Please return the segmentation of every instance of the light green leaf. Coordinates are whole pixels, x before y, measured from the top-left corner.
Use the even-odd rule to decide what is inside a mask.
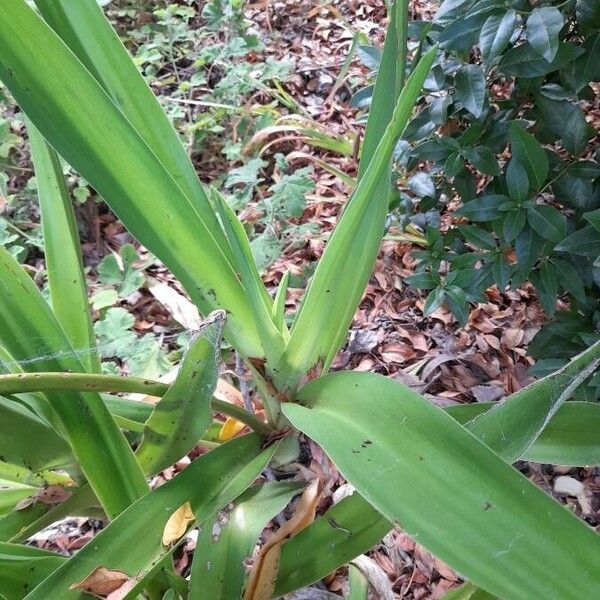
[[[600,576],[594,568],[594,557],[600,549],[600,541],[592,530],[541,491],[442,411],[408,388],[377,375],[347,372],[331,375],[312,382],[300,390],[299,399],[312,407],[285,404],[283,410],[290,421],[320,444],[349,482],[391,521],[396,523],[427,548],[478,585],[508,600],[543,596],[592,597],[600,593]]]
[[[67,560],[66,557],[30,546],[11,544],[0,542],[0,597],[12,600],[20,600],[25,597],[30,590],[63,564]]]
[[[126,117],[87,70],[56,35],[23,0],[12,0],[0,14],[0,77],[6,84],[23,110],[48,141],[104,198],[139,241],[165,263],[181,281],[192,298],[205,313],[221,307],[229,312],[227,331],[234,337],[241,352],[245,355],[259,357],[264,355],[265,350],[244,289],[221,245],[222,232],[205,219],[193,197],[188,196]]]
[[[201,217],[209,226],[214,236],[220,238],[214,212],[200,183],[194,167],[172,124],[119,38],[117,33],[93,0],[79,0],[75,3],[69,0],[34,0],[44,18],[102,86],[156,155],[179,186],[193,202]]]
[[[81,361],[89,372],[100,372],[100,366],[90,312],[76,220],[58,156],[48,145],[33,125],[29,124],[27,128],[35,170],[44,239],[44,250],[50,295],[53,311],[74,348],[83,351]]]
[[[225,311],[218,311],[209,316],[199,331],[191,340],[182,363],[176,380],[156,405],[145,426],[143,436],[135,455],[146,474],[152,475],[173,464],[193,448],[208,428],[212,420],[211,403],[212,395],[217,384],[222,329],[225,322]]]
[[[596,370],[600,361],[600,341],[572,360],[569,364],[558,371],[520,390],[494,406],[491,410],[469,422],[466,427],[489,447],[499,453],[509,462],[513,462],[522,456],[539,436],[561,405],[570,398],[576,388]]]
[[[274,373],[275,381],[292,389],[306,372],[315,366],[326,370],[346,336],[348,327],[372,269],[379,247],[388,206],[388,196],[378,192],[382,180],[387,177],[390,159],[397,140],[405,127],[437,52],[433,47],[421,60],[407,81],[402,91],[391,122],[384,133],[364,175],[361,179],[326,247],[292,328],[290,340]],[[353,264],[354,276],[350,278],[340,267],[344,264]]]
[[[273,482],[248,489],[237,501],[233,509],[222,518],[215,514],[205,521],[199,535],[190,578],[190,587],[189,600],[203,600],[207,598],[214,600],[229,600],[241,597],[245,572],[245,563],[252,554],[259,536],[270,520],[282,511],[294,495],[301,491],[299,484]]]
[[[34,471],[52,468],[65,467],[74,461],[72,452],[67,443],[49,424],[35,414],[29,409],[15,401],[0,397],[0,421],[2,425],[2,435],[0,441],[0,455],[8,462],[26,467]],[[31,443],[33,439],[37,443]]]
[[[363,498],[357,492],[345,498],[328,510],[311,524],[282,545],[279,573],[276,584],[275,597],[279,597],[293,591],[307,586],[325,577],[347,562],[371,548],[388,533],[392,527],[391,523],[380,514]],[[327,548],[328,552],[321,552],[322,548]],[[314,560],[317,552],[320,559]]]
[[[125,438],[119,430],[98,394],[73,392],[49,392],[45,395],[59,418],[75,455],[85,475],[110,516],[115,516],[147,490],[146,481]],[[35,284],[4,248],[0,246],[0,342],[15,360],[21,362],[28,371],[68,371],[81,372],[83,367],[57,320]]]
[[[46,579],[27,596],[27,600],[67,600],[84,597],[84,593],[69,589],[71,585],[83,580],[98,566],[123,571],[132,577],[144,575],[171,550],[162,544],[163,530],[171,515],[185,503],[189,501],[195,522],[201,523],[216,511],[222,508],[239,496],[256,478],[267,464],[276,447],[272,447],[260,453],[260,440],[257,436],[249,435],[231,441],[197,459],[177,476],[162,486],[139,499],[94,538],[94,543],[86,546]]]

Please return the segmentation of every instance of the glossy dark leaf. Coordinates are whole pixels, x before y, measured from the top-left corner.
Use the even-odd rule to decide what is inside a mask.
[[[545,182],[548,175],[549,167],[548,157],[536,138],[526,131],[516,122],[510,123],[510,135],[512,155],[526,170],[530,183],[537,188],[541,187]]]
[[[555,7],[547,6],[534,9],[527,18],[526,29],[527,38],[532,48],[541,56],[549,62],[553,61],[557,53],[559,45],[559,35],[564,23],[562,13]]]
[[[527,212],[527,220],[532,229],[543,238],[556,243],[564,240],[566,233],[566,218],[560,211],[553,207],[545,205],[536,205]]]
[[[486,146],[480,146],[473,148],[464,148],[462,152],[465,157],[480,173],[491,176],[496,176],[500,175],[500,169],[494,154],[491,149]]]
[[[526,43],[511,49],[504,54],[499,64],[499,69],[506,75],[514,77],[531,78],[542,76],[557,70],[561,69],[574,60],[584,52],[583,48],[570,43],[561,43],[554,59],[551,63],[537,54],[530,44]]]
[[[515,29],[517,14],[515,10],[511,9],[502,14],[496,14],[489,16],[482,27],[479,39],[479,43],[482,55],[486,61],[491,61],[502,53],[507,46]]]
[[[555,250],[567,252],[577,255],[595,258],[600,254],[600,232],[590,224],[582,229],[576,231],[561,242]]]
[[[478,118],[482,115],[487,94],[485,83],[485,77],[481,68],[475,65],[464,65],[457,73],[455,79],[455,89],[454,100],[461,105],[475,117]]]
[[[510,197],[517,202],[525,200],[527,197],[529,189],[529,179],[526,171],[519,161],[513,158],[509,163],[506,173],[506,181]]]
[[[513,242],[525,226],[527,213],[524,209],[517,208],[506,213],[503,222],[503,236],[506,242]]]
[[[501,195],[489,195],[464,203],[462,207],[457,210],[455,214],[466,217],[475,222],[480,222],[491,221],[498,217],[498,212],[499,206],[508,201],[508,197]]]

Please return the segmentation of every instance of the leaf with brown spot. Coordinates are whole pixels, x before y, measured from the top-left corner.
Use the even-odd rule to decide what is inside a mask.
[[[180,539],[185,533],[190,523],[194,521],[195,519],[190,503],[188,502],[179,507],[169,518],[163,530],[162,543],[164,546],[168,546],[172,543]]]
[[[44,504],[50,505],[59,504],[68,499],[73,494],[61,485],[50,485],[40,490],[35,499]]]
[[[77,583],[71,585],[69,589],[75,590],[79,590],[103,599],[113,592],[117,590],[131,578],[127,574],[121,571],[108,569],[99,565],[84,579]]]

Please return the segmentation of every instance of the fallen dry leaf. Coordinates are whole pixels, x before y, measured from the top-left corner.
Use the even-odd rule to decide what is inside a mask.
[[[195,519],[190,503],[188,502],[179,507],[169,518],[163,530],[162,543],[164,546],[168,546],[172,543],[180,539],[185,533],[190,523],[194,521]]]
[[[224,442],[228,441],[234,437],[243,430],[246,426],[245,424],[233,418],[228,417],[225,422],[221,428],[218,435],[218,442]]]
[[[123,586],[130,578],[127,574],[121,571],[108,569],[99,565],[85,578],[81,581],[71,585],[69,589],[82,591],[100,598],[105,598]]]
[[[252,567],[243,600],[270,600],[273,594],[278,568],[280,551],[283,541],[299,532],[314,520],[317,504],[321,495],[321,484],[319,479],[313,479],[304,491],[294,510],[291,519],[284,523],[262,547]]]

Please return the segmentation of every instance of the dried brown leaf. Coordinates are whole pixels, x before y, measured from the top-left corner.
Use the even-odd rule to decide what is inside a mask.
[[[98,566],[86,577],[81,581],[71,585],[69,589],[82,591],[100,598],[105,598],[123,586],[130,578],[127,574],[121,571],[108,569],[102,566]]]
[[[172,543],[180,539],[185,533],[190,523],[194,521],[195,519],[190,503],[188,502],[179,507],[169,518],[163,530],[162,543],[164,546],[168,546]]]

